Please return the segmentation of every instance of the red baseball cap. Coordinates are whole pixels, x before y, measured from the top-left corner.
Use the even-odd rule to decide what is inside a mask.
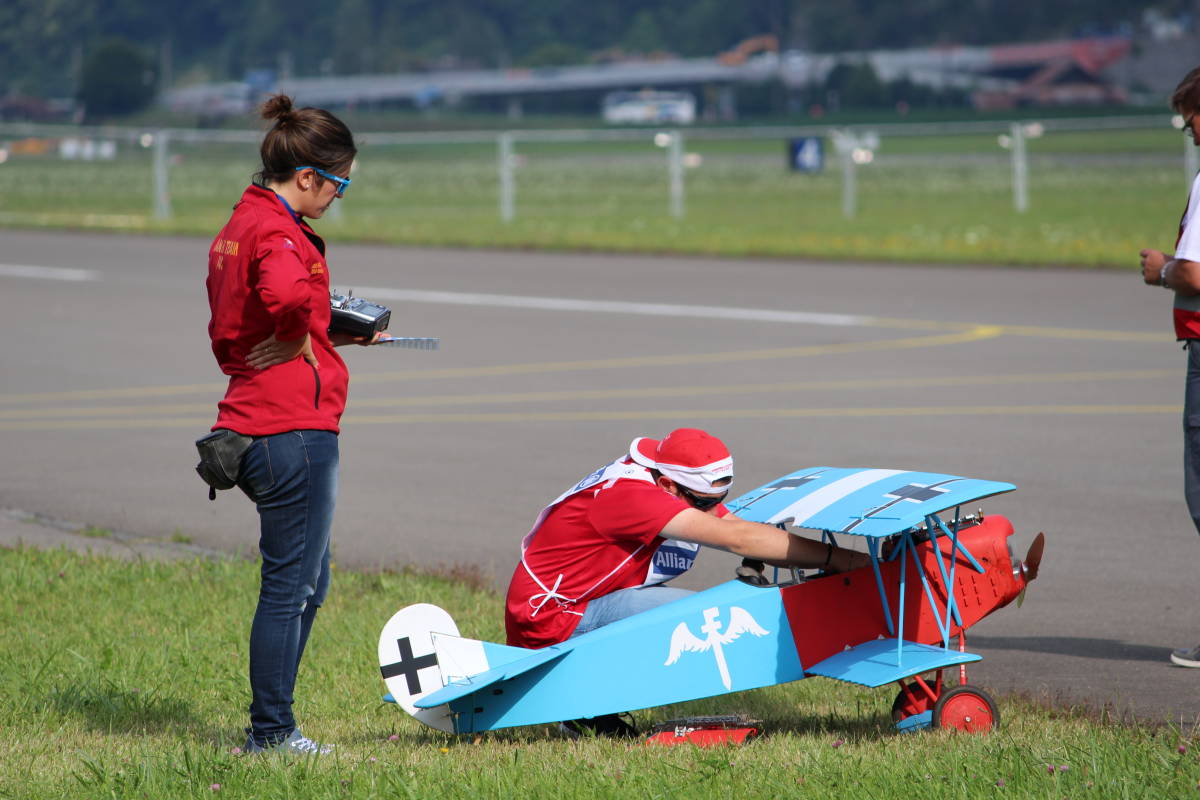
[[[632,441],[628,453],[634,462],[648,468],[656,469],[676,483],[697,492],[715,494],[726,491],[733,476],[733,462],[729,451],[721,440],[700,429],[682,428],[673,431],[661,440],[640,437]],[[724,481],[719,485],[714,485],[718,481]]]

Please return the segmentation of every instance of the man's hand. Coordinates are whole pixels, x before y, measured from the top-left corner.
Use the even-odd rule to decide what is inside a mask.
[[[1161,285],[1161,269],[1171,258],[1160,251],[1152,249],[1142,249],[1140,253],[1143,279],[1146,284],[1156,286]]]
[[[247,364],[254,369],[262,370],[292,360],[298,356],[303,356],[304,360],[314,367],[319,366],[312,349],[309,335],[305,334],[302,338],[290,340],[278,340],[274,335],[260,342],[251,349],[247,357]]]

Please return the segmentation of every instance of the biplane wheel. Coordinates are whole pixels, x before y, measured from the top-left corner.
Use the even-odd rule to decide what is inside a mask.
[[[891,711],[893,722],[899,723],[908,718],[932,710],[935,703],[917,683],[909,683],[907,693],[903,688],[899,691],[893,703]]]
[[[932,727],[974,733],[984,733],[999,728],[1000,716],[998,708],[990,696],[984,690],[965,684],[945,690],[933,706]]]

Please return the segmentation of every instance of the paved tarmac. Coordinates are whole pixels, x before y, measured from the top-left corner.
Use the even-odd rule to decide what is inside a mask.
[[[1170,296],[1140,283],[1133,266],[1125,273],[402,249],[331,244],[333,284],[391,305],[395,335],[441,336],[439,352],[351,348],[343,351],[354,376],[344,430],[335,558],[345,567],[468,565],[503,586],[516,563],[519,541],[544,503],[642,435],[658,436],[679,425],[703,426],[725,439],[736,457],[738,493],[806,465],[865,466],[926,470],[1014,482],[1019,491],[982,504],[1013,519],[1018,553],[1043,529],[1049,539],[1042,574],[1021,609],[1006,608],[974,628],[967,644],[986,658],[971,670],[972,682],[1191,726],[1200,718],[1200,671],[1170,666],[1168,650],[1200,641],[1195,590],[1200,547],[1182,498],[1180,415],[1185,355],[1168,333]],[[149,548],[253,552],[257,522],[251,503],[233,491],[210,503],[195,473],[193,440],[210,428],[224,383],[208,350],[204,239],[0,231],[0,510],[0,539],[95,546],[103,540],[62,531],[63,521],[122,532],[114,549]],[[730,577],[736,558],[709,551],[686,581],[695,588]],[[60,524],[30,524],[32,514]]]

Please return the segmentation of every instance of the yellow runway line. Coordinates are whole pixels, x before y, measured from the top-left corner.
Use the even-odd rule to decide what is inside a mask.
[[[1000,323],[987,326],[999,329],[1001,335],[1014,335],[1030,337],[1100,341],[1167,343],[1174,341],[1174,335],[1168,330],[1157,332],[1117,331],[1110,330],[1061,328],[1048,326],[1010,325]],[[909,330],[943,330],[958,331],[978,328],[978,324],[928,320],[870,317],[863,319],[863,325]]]
[[[366,408],[383,408],[549,402],[602,399],[657,398],[760,394],[764,393],[845,390],[877,391],[890,389],[933,388],[945,389],[984,386],[1122,381],[1137,381],[1178,376],[1178,369],[1148,369],[1117,371],[1087,371],[1056,373],[1025,373],[997,375],[848,379],[838,380],[601,389],[407,396],[394,398],[357,398],[351,401],[351,410],[356,412]],[[93,418],[164,414],[174,415],[213,412],[216,404],[185,404],[107,406],[0,410],[0,420],[75,418]]]
[[[1160,404],[1054,404],[1044,405],[1021,404],[1017,405],[826,408],[730,409],[668,409],[580,412],[474,412],[417,413],[384,415],[346,415],[343,426],[437,423],[478,423],[581,422],[678,419],[863,418],[882,417],[1009,416],[1092,416],[1096,415],[1182,413],[1182,405]],[[133,429],[189,428],[203,432],[211,423],[211,417],[171,418],[127,420],[0,421],[0,430],[20,431],[91,430],[99,431]]]
[[[457,369],[384,373],[363,376],[354,380],[371,383],[418,378],[441,378],[476,377],[615,369],[639,367],[702,365],[740,361],[755,361],[939,346],[971,342],[994,338],[1002,334],[997,326],[976,326],[969,330],[934,336],[876,340],[835,344],[733,351],[716,353],[663,355],[589,360],[500,365]]]
[[[980,326],[969,330],[933,336],[851,342],[839,344],[732,351],[722,353],[680,354],[571,361],[522,363],[490,366],[406,371],[356,376],[353,380],[357,384],[402,380],[428,380],[613,369],[650,366],[672,366],[740,361],[752,361],[938,346],[994,338],[1000,334],[998,327]],[[134,399],[204,393],[214,395],[214,400],[225,392],[225,384],[189,384],[187,385],[0,395],[0,404],[11,404],[100,399]]]

